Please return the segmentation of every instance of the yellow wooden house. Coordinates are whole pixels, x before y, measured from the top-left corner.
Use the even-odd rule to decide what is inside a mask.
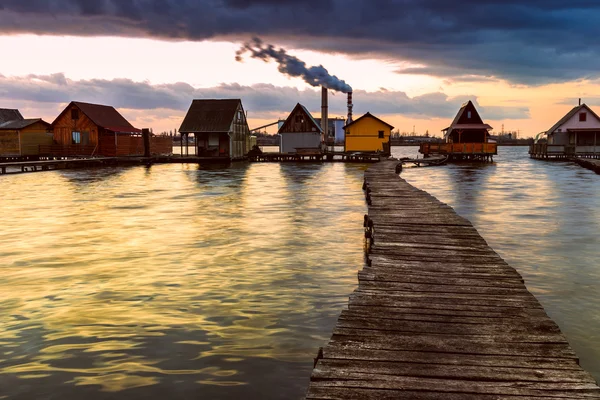
[[[372,152],[378,151],[383,152],[389,152],[389,147],[391,132],[395,127],[367,112],[366,114],[344,126],[345,136],[345,152],[355,151]]]

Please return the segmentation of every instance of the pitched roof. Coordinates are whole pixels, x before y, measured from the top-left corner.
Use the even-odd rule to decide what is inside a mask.
[[[54,125],[62,115],[73,105],[77,107],[95,124],[105,129],[116,132],[138,133],[142,131],[134,127],[112,106],[101,105],[81,102],[73,101],[65,109],[53,123]]]
[[[23,117],[19,111],[20,110],[14,109],[1,109],[0,107],[0,124],[10,121],[23,120]]]
[[[278,131],[278,133],[282,133],[285,129],[285,128],[289,129],[288,124],[291,120],[292,116],[296,115],[296,111],[300,109],[309,119],[309,122],[313,125],[315,129],[315,133],[323,133],[322,129],[320,125],[306,108],[306,107],[299,103],[297,104],[281,126]]]
[[[351,126],[355,124],[359,121],[367,117],[370,117],[386,125],[391,129],[393,130],[394,128],[395,127],[386,122],[380,119],[373,115],[369,112],[367,112],[367,113],[355,120],[348,124],[344,126],[344,129]]]
[[[237,110],[241,103],[241,99],[194,99],[181,125],[179,131],[184,133],[205,132],[229,132]]]
[[[584,103],[575,107],[570,111],[546,132],[547,136],[552,133],[561,126],[577,114],[584,108],[590,112],[596,119],[600,121],[600,117],[593,111]]]
[[[36,123],[41,122],[45,124],[50,128],[50,124],[46,122],[39,118],[35,119],[25,119],[0,123],[0,130],[16,130],[23,129]]]
[[[456,129],[461,130],[478,129],[484,129],[489,130],[494,129],[488,124],[484,123],[476,108],[474,104],[470,100],[463,104],[452,122],[450,126],[441,131],[446,132],[445,137],[447,137]],[[465,119],[463,117],[465,113],[468,109],[472,109],[475,114]],[[473,123],[464,123],[466,122],[475,122]]]

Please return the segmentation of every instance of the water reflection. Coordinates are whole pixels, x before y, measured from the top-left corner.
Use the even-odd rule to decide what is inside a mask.
[[[107,172],[80,170],[3,177],[2,185],[11,189],[1,198],[5,228],[0,234],[0,258],[3,268],[0,298],[0,395],[11,399],[51,397],[73,399],[182,397],[300,399],[305,391],[315,351],[329,338],[333,325],[356,282],[356,270],[363,266],[361,220],[366,208],[361,191],[363,168],[341,164],[321,165],[234,164],[229,167],[167,165],[124,169]]]

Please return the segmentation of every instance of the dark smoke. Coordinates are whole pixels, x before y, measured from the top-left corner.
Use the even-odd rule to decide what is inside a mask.
[[[252,58],[260,59],[266,62],[271,61],[276,61],[279,65],[278,70],[282,73],[294,77],[300,77],[308,84],[315,87],[323,86],[329,89],[346,93],[352,92],[352,87],[343,80],[334,75],[330,75],[328,71],[322,65],[307,67],[306,63],[295,57],[290,55],[282,48],[276,49],[273,45],[265,44],[259,38],[255,38],[250,42],[244,44],[241,49],[236,52],[236,61],[242,62],[244,54],[249,53]]]

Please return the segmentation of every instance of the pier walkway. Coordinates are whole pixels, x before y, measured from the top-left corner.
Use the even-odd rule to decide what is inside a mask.
[[[469,221],[459,216],[449,207],[428,194],[409,185],[395,173],[396,162],[385,161],[370,167],[365,174],[369,214],[365,221],[368,236],[373,236],[366,267],[358,273],[359,285],[350,298],[347,310],[342,311],[329,343],[319,352],[307,395],[308,399],[440,399],[448,400],[499,399],[600,399],[600,390],[592,376],[579,366],[577,357],[558,327],[547,315],[538,301],[525,287],[522,277],[490,248]]]

